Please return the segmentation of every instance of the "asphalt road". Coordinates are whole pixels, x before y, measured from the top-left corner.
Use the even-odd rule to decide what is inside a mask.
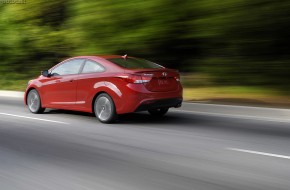
[[[122,116],[117,124],[102,124],[91,114],[54,110],[49,110],[45,113],[40,115],[31,114],[24,106],[21,99],[0,97],[0,190],[146,190],[210,190],[215,189],[226,190],[230,189],[241,190],[270,190],[290,190],[290,122],[286,117],[273,119],[268,115],[278,110],[257,111],[256,115],[250,114],[243,116],[243,112],[248,112],[246,107],[239,111],[234,107],[222,107],[198,104],[186,104],[180,109],[171,111],[168,115],[161,119],[153,119],[146,113],[136,113]]]

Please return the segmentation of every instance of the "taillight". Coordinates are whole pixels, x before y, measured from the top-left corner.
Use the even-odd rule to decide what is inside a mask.
[[[142,79],[143,83],[147,83],[150,82],[153,77],[153,74],[149,74],[145,73],[143,74],[142,75]]]
[[[129,83],[140,84],[149,82],[152,78],[152,75],[148,76],[144,75],[140,76],[142,75],[127,74],[129,75],[124,75],[119,77],[125,80],[125,81]]]
[[[176,81],[180,82],[180,76],[179,75],[174,77]]]

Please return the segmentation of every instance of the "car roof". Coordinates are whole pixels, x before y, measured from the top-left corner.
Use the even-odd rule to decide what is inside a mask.
[[[83,56],[71,57],[74,58],[87,58],[89,59],[92,58],[90,59],[95,58],[110,59],[113,58],[122,58],[122,56],[120,55],[99,55],[95,56]]]

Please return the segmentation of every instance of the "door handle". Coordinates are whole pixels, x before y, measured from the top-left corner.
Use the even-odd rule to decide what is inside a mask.
[[[74,80],[73,79],[69,79],[71,80],[63,81],[64,82],[74,82]],[[60,80],[55,80],[55,83],[60,83],[62,81]]]

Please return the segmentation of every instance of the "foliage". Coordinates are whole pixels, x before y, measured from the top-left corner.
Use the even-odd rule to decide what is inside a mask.
[[[289,73],[290,51],[290,1],[262,0],[201,0],[197,1],[187,0],[180,1],[174,0],[148,0],[144,1],[128,0],[108,0],[104,1],[86,0],[30,0],[25,4],[0,4],[0,74],[12,76],[16,79],[25,79],[37,75],[39,71],[48,68],[65,58],[78,55],[119,54],[128,54],[149,59],[172,68],[176,68],[184,72],[197,72],[207,76],[212,80],[209,84],[252,85],[268,85],[286,88],[290,81]]]

